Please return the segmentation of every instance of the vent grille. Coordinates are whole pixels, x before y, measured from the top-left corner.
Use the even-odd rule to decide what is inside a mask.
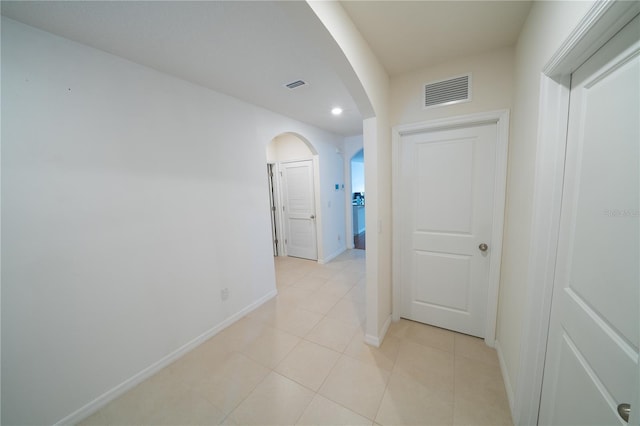
[[[306,84],[307,83],[301,80],[297,80],[297,81],[292,82],[285,85],[286,87],[290,89],[294,89],[298,87],[302,86]]]
[[[471,74],[466,75],[449,79],[426,84],[424,88],[424,107],[430,107],[448,105],[463,102],[467,102],[471,100]]]

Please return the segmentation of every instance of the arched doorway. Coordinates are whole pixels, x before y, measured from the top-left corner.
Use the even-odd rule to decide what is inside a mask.
[[[316,176],[317,162],[317,153],[312,144],[299,135],[292,133],[284,133],[275,137],[267,146],[267,163],[274,256],[290,256],[313,260],[318,260],[317,193],[317,180]]]

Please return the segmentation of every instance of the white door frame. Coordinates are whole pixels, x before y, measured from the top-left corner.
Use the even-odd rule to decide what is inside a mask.
[[[399,256],[401,252],[400,229],[401,229],[399,197],[401,189],[399,175],[401,167],[400,160],[400,145],[402,136],[418,133],[457,128],[461,128],[490,123],[495,123],[497,127],[496,160],[494,187],[493,220],[491,241],[493,245],[492,249],[489,273],[485,336],[485,343],[493,348],[495,340],[502,246],[507,168],[507,153],[509,129],[509,110],[499,110],[489,112],[458,116],[412,124],[396,126],[392,129],[392,201],[393,231],[392,272],[392,289],[393,303],[392,318],[395,322],[400,319],[401,305],[401,280]]]
[[[513,409],[514,425],[537,425],[542,385],[542,379],[545,362],[558,241],[568,119],[570,81],[572,72],[601,47],[640,11],[640,2],[606,0],[596,2],[546,65],[541,76],[539,116],[533,201],[533,212],[525,310],[523,321],[520,358]]]

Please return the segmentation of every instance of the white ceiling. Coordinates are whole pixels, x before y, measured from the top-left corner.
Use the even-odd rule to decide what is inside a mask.
[[[105,51],[330,131],[346,136],[362,134],[362,117],[367,114],[363,92],[352,70],[339,48],[304,1],[39,1],[1,1],[2,15]],[[529,1],[347,1],[341,3],[391,76],[428,66],[451,58],[480,52],[514,44],[530,7]],[[309,84],[291,91],[282,85],[299,79]],[[341,117],[331,116],[330,109],[340,105],[345,111]]]
[[[341,1],[342,5],[391,77],[423,68],[454,58],[514,45],[531,6],[532,1]]]
[[[362,117],[353,99],[326,54],[334,42],[304,2],[233,2],[211,1],[200,2],[164,1],[151,2],[141,1],[46,1],[42,2],[2,1],[2,15],[66,38],[91,46],[299,120],[345,136],[362,134]],[[299,78],[309,84],[293,90],[282,86]],[[341,106],[345,112],[339,118],[329,112],[333,106]]]

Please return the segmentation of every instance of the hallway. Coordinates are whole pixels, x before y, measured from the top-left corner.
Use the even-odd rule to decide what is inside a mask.
[[[365,316],[364,250],[349,250],[327,265],[294,258],[276,258],[278,296],[84,421],[83,425],[130,424],[308,424],[397,425],[401,424],[422,425],[506,425],[511,423],[508,405],[496,354],[479,339],[405,320],[392,324],[381,348],[377,349],[363,343],[363,323]]]

